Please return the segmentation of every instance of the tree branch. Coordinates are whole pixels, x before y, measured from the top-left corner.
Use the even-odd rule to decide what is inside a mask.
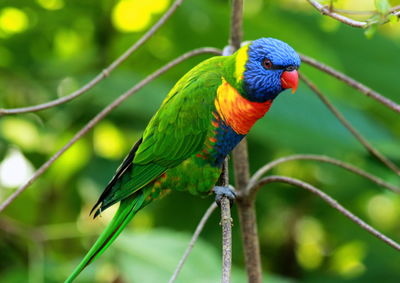
[[[247,197],[243,198],[238,195],[237,200],[239,218],[241,235],[242,236],[243,250],[244,255],[247,274],[249,283],[262,283],[262,272],[260,252],[259,238],[258,233],[257,220],[254,200]]]
[[[370,10],[368,11],[360,11],[348,10],[344,9],[332,8],[331,10],[335,12],[344,14],[361,15],[370,15],[379,14],[379,12]],[[389,10],[388,14],[392,14],[397,15],[400,9],[400,5],[398,5],[393,7]]]
[[[233,0],[232,2],[231,17],[231,21],[230,38],[229,43],[233,48],[235,51],[240,48],[240,46],[243,36],[242,26],[243,24],[243,0]]]
[[[254,201],[244,197],[240,197],[241,193],[246,187],[250,176],[249,169],[247,142],[245,137],[232,152],[234,169],[235,182],[235,186],[237,190],[238,196],[236,200],[238,210],[243,248],[245,259],[246,269],[248,277],[248,281],[252,283],[262,283],[262,274],[259,241],[257,229],[256,216]],[[230,45],[231,45],[230,52],[233,52],[240,48],[240,44],[242,40],[243,0],[233,0],[232,7],[231,22]]]
[[[190,241],[188,246],[179,262],[177,267],[173,274],[168,282],[168,283],[172,283],[176,280],[186,261],[194,246],[198,239],[200,234],[211,215],[217,207],[217,203],[213,202],[204,214],[196,228],[196,229]]]
[[[88,83],[78,90],[68,95],[49,102],[33,106],[19,108],[7,109],[0,109],[0,116],[25,113],[38,111],[50,108],[67,102],[76,98],[91,89],[101,81],[110,75],[110,73],[114,70],[149,39],[153,36],[156,31],[167,21],[179,6],[185,0],[176,0],[164,15],[136,42],[119,57],[100,73]]]
[[[371,181],[396,193],[400,193],[400,188],[390,184],[386,182],[378,177],[350,164],[327,156],[322,155],[302,154],[292,155],[275,160],[268,163],[262,167],[252,176],[246,189],[246,195],[252,195],[255,190],[254,188],[260,178],[269,171],[273,168],[283,163],[296,160],[311,160],[318,161],[331,164],[340,167],[365,178]]]
[[[400,113],[400,105],[387,98],[382,95],[350,77],[336,70],[329,66],[319,62],[312,58],[302,54],[300,55],[302,62],[306,63],[334,77],[344,82],[353,88],[359,91],[367,96],[372,98],[394,111]]]
[[[229,199],[226,196],[221,199],[220,205],[221,209],[221,221],[220,223],[222,227],[222,278],[221,283],[230,283],[231,276],[232,256],[232,220],[231,216],[230,203]],[[221,178],[221,185],[225,187],[229,186],[229,170],[228,157],[226,157],[223,163],[222,173]]]
[[[353,15],[365,15],[370,16],[378,13],[376,12],[378,11],[369,10],[363,11],[349,10],[336,8],[332,7],[331,10],[333,12],[344,14]]]
[[[193,50],[186,53],[165,65],[141,81],[119,97],[106,107],[86,124],[75,136],[56,153],[35,172],[25,184],[20,187],[0,205],[0,213],[17,197],[24,191],[53,164],[57,159],[77,141],[113,110],[129,97],[138,91],[147,84],[176,65],[193,56],[206,53],[217,54],[221,54],[220,50],[213,48],[206,47]]]
[[[323,192],[315,187],[307,183],[301,181],[297,179],[281,176],[271,176],[264,178],[257,183],[255,187],[257,191],[261,186],[271,183],[276,182],[286,183],[307,190],[321,198],[333,208],[335,209],[351,220],[353,222],[380,240],[384,242],[393,248],[400,251],[400,244],[391,239],[375,229],[353,214],[345,208],[334,199],[327,194]]]
[[[230,202],[228,198],[224,197],[220,202],[221,210],[221,215],[222,237],[222,248],[223,252],[222,259],[223,266],[222,271],[222,278],[221,283],[230,283],[231,274],[232,258],[232,222],[230,206]]]
[[[353,27],[362,28],[367,28],[372,25],[380,22],[379,20],[357,21],[337,13],[328,7],[330,6],[323,5],[317,1],[313,0],[306,0],[314,7],[323,15],[329,16],[330,17],[343,23]],[[389,13],[390,14],[394,14],[392,15],[398,16],[400,15],[398,11],[394,10]],[[381,23],[387,23],[388,21],[389,20],[385,20]]]
[[[390,160],[382,154],[376,149],[359,133],[333,105],[329,101],[315,85],[306,77],[300,73],[299,75],[300,77],[314,93],[318,94],[317,95],[328,108],[336,117],[353,135],[372,155],[381,162],[398,175],[400,176],[400,169]]]

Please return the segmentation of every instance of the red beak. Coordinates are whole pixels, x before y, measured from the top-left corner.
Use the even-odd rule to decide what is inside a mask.
[[[283,89],[293,88],[292,89],[292,93],[295,93],[296,89],[297,91],[298,83],[298,74],[297,70],[294,70],[290,71],[284,71],[281,76],[281,85]]]

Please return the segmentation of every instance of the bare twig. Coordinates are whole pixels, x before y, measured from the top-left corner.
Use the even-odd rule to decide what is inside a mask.
[[[328,108],[337,118],[353,135],[372,155],[381,162],[398,175],[400,176],[400,169],[390,160],[382,154],[376,149],[359,133],[333,105],[329,101],[322,93],[308,78],[303,75],[305,74],[299,74],[300,77],[314,93],[318,94],[317,95]]]
[[[392,7],[389,12],[389,14],[393,14],[393,15],[398,17],[399,19],[400,17],[400,5],[399,5]]]
[[[89,90],[105,78],[123,62],[134,52],[148,40],[152,37],[155,32],[167,21],[179,6],[184,0],[176,0],[164,15],[153,25],[149,31],[148,31],[136,42],[118,58],[88,83],[78,90],[68,95],[49,102],[33,106],[19,108],[7,109],[0,109],[0,117],[4,115],[18,114],[38,111],[56,106],[67,102],[76,98]]]
[[[331,11],[334,12],[343,14],[354,15],[372,15],[377,14],[377,11],[368,10],[364,11],[349,10],[336,8],[332,8]]]
[[[262,283],[262,273],[260,251],[259,241],[256,217],[255,204],[254,200],[247,196],[243,196],[243,192],[247,186],[250,174],[249,171],[249,166],[247,146],[247,140],[245,139],[234,149],[233,153],[235,184],[238,194],[236,204],[237,202],[242,242],[246,268],[248,278],[248,282],[255,283]]]
[[[246,188],[249,178],[249,166],[247,144],[246,138],[245,137],[233,151],[233,160],[235,181],[235,185],[238,194],[237,201],[242,241],[246,267],[249,282],[254,283],[262,283],[262,278],[260,252],[259,241],[257,229],[255,208],[254,201],[244,197],[240,197],[242,191]],[[232,6],[230,44],[232,52],[236,51],[240,46],[242,39],[243,0],[233,0]]]
[[[379,12],[370,10],[368,11],[358,11],[335,8],[330,9],[335,12],[344,14],[361,15],[370,15],[379,14]],[[398,5],[393,7],[389,10],[388,14],[396,14],[400,9],[400,5]]]
[[[392,7],[389,12],[391,13],[395,13],[400,11],[400,5],[395,5],[397,6]]]
[[[322,15],[326,15],[339,21],[348,25],[359,28],[365,28],[369,25],[367,22],[359,21],[354,20],[334,12],[329,9],[330,8],[321,4],[317,1],[311,0],[306,0],[319,11],[320,11]]]
[[[387,98],[382,95],[350,77],[336,70],[331,67],[319,62],[312,58],[302,54],[300,55],[302,62],[306,63],[334,77],[344,82],[353,88],[359,91],[367,96],[372,98],[394,111],[400,113],[400,105]]]
[[[19,195],[25,190],[40,176],[68,149],[91,129],[109,113],[129,97],[156,78],[176,65],[187,59],[196,55],[207,53],[216,54],[221,54],[220,50],[213,48],[208,48],[207,47],[193,50],[186,53],[172,61],[148,76],[126,92],[120,96],[105,108],[93,118],[66,144],[46,162],[33,174],[27,182],[20,187],[0,205],[0,213]]]
[[[268,163],[262,167],[252,176],[246,189],[246,195],[253,195],[256,190],[255,186],[258,180],[265,174],[273,168],[283,163],[295,160],[311,160],[323,162],[332,164],[347,170],[365,178],[379,185],[400,194],[400,188],[390,184],[386,182],[378,177],[350,164],[327,156],[322,155],[302,154],[292,155],[275,160]]]
[[[255,201],[247,197],[243,198],[238,196],[237,201],[239,218],[243,247],[243,251],[245,259],[246,269],[248,278],[248,282],[255,283],[262,283],[262,273],[259,240],[255,207]]]
[[[232,222],[230,206],[230,202],[227,197],[223,197],[220,203],[221,209],[221,215],[222,237],[222,249],[223,253],[222,258],[222,278],[221,283],[230,283],[231,274],[232,258]]]
[[[248,156],[248,150],[247,139],[244,138],[241,142],[233,151],[234,170],[235,180],[235,186],[239,192],[244,189],[247,185],[250,175]]]
[[[384,242],[393,248],[400,251],[400,244],[391,239],[378,231],[353,214],[345,208],[334,199],[325,193],[313,186],[297,179],[281,176],[269,176],[259,181],[256,185],[259,188],[264,185],[275,182],[286,183],[307,190],[320,197],[332,207],[341,213],[363,229],[373,235],[380,240]]]
[[[230,283],[231,274],[232,258],[232,221],[230,207],[230,202],[227,197],[223,197],[220,202],[221,210],[221,215],[222,237],[222,283]],[[221,178],[221,185],[226,187],[229,186],[229,168],[228,157],[226,157],[223,164],[223,168]]]
[[[323,15],[329,16],[330,17],[350,26],[360,28],[367,28],[372,25],[377,23],[385,23],[389,21],[387,20],[382,21],[378,20],[358,21],[347,17],[337,13],[332,10],[329,6],[323,5],[317,1],[313,0],[306,0],[314,7]],[[398,16],[398,10],[394,10],[389,13]]]
[[[229,157],[226,157],[223,163],[222,171],[220,181],[221,182],[220,185],[225,187],[228,186],[229,186]]]
[[[236,51],[238,48],[239,50],[243,35],[242,27],[243,17],[243,0],[233,0],[232,4],[231,15],[231,22],[230,39],[229,43]]]
[[[222,236],[223,245],[222,246],[223,250],[222,265],[223,263],[222,276],[222,283],[230,283],[232,260],[232,221],[230,207],[230,203],[227,197],[225,197],[220,201],[221,207],[221,214]],[[230,45],[223,50],[223,56],[229,56],[240,47],[242,36],[242,24],[243,4],[243,0],[233,0],[232,6],[231,21],[231,31],[229,43]],[[228,161],[227,157],[224,162],[223,170],[222,175],[222,186],[229,186]]]
[[[213,202],[204,214],[196,228],[196,229],[190,241],[188,246],[179,262],[177,267],[172,276],[168,282],[169,283],[174,283],[177,278],[194,246],[199,237],[199,236],[203,229],[206,223],[211,215],[217,207],[217,203]]]

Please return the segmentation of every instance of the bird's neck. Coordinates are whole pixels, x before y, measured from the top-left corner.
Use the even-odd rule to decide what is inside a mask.
[[[217,96],[215,100],[215,106],[219,116],[222,120],[238,134],[242,135],[246,135],[257,120],[263,117],[270,107],[272,103],[272,100],[268,100],[264,102],[253,102],[241,96],[237,89],[230,84],[222,77],[222,82],[217,91]]]

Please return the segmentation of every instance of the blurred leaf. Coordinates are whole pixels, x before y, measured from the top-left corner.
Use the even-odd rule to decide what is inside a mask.
[[[382,13],[380,14],[385,14],[389,11],[391,7],[389,1],[387,0],[375,0],[375,6],[378,12]]]
[[[59,97],[65,96],[69,94],[70,94],[78,89],[79,89],[79,85],[77,81],[72,77],[66,77],[60,82],[57,88],[57,93]]]
[[[26,13],[23,11],[17,8],[13,7],[6,7],[1,10],[0,11],[0,31],[10,35],[13,34],[24,32],[29,26],[29,19]]]
[[[44,8],[50,10],[58,10],[63,8],[64,7],[64,3],[63,0],[36,0],[36,2]]]
[[[395,24],[399,22],[399,17],[393,14],[390,14],[388,17],[389,22],[393,24]]]
[[[375,34],[378,28],[378,24],[373,24],[369,26],[364,32],[365,36],[369,39],[371,39]]]
[[[124,136],[116,126],[110,122],[106,121],[102,121],[104,122],[99,123],[94,130],[93,141],[94,149],[96,153],[103,157],[111,159],[118,159],[122,158],[125,151],[126,146]]]
[[[322,17],[321,20],[321,26],[324,31],[328,32],[332,32],[337,31],[340,27],[341,23],[338,21],[329,17]]]
[[[114,245],[121,251],[118,254],[118,264],[121,268],[123,278],[126,282],[141,283],[167,282],[172,275],[191,238],[191,235],[171,231],[162,229],[159,229],[148,232],[142,232],[136,231],[132,233],[124,233]],[[221,274],[221,251],[216,250],[215,247],[201,239],[199,239],[183,268],[176,282],[181,283],[191,282],[192,283],[200,283],[219,282]],[[234,267],[232,277],[232,283],[240,283],[246,281],[246,276],[244,272]],[[292,281],[269,275],[266,275],[265,283],[283,283]]]
[[[362,261],[365,257],[366,249],[364,244],[358,241],[354,241],[346,244],[337,249],[333,255],[331,261],[331,268],[335,271],[342,275],[343,277],[348,278],[356,277],[364,272],[366,268]]]
[[[17,187],[25,183],[28,178],[34,173],[34,169],[30,162],[26,158],[19,150],[15,148],[11,148],[7,154],[4,159],[0,164],[0,188],[8,187],[9,188]],[[0,198],[2,197],[3,189],[0,193]]]
[[[89,160],[90,156],[90,147],[88,142],[84,139],[80,139],[70,148],[51,166],[49,170],[54,177],[54,181],[61,184],[84,167]],[[65,142],[69,140],[64,137],[63,141]]]
[[[13,117],[4,117],[0,122],[0,130],[2,134],[12,143],[17,145],[21,147],[22,149],[30,151],[36,149],[40,144],[40,137],[38,129],[34,123],[29,120]]]

